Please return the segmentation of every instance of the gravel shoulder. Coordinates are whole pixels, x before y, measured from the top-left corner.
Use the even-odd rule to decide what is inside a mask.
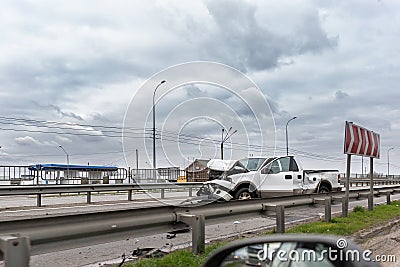
[[[360,245],[363,249],[367,249],[372,251],[373,258],[377,260],[380,266],[385,267],[396,267],[400,266],[400,217],[399,217],[385,224],[369,228],[358,232],[350,236],[350,238]]]

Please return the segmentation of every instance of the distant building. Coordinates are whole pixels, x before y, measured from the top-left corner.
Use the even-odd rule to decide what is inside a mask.
[[[208,161],[210,160],[201,159],[197,159],[191,163],[185,170],[188,183],[189,182],[203,182],[208,181],[209,177],[209,173],[208,175],[209,170],[207,166]]]

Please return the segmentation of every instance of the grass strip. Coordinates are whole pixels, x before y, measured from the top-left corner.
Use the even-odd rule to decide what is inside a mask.
[[[355,207],[353,212],[349,213],[349,216],[344,218],[340,217],[332,218],[330,222],[313,222],[299,225],[288,230],[287,233],[309,233],[322,234],[341,235],[343,236],[352,234],[358,231],[372,226],[381,224],[395,218],[400,216],[400,201],[396,201],[389,205],[382,205],[375,207],[373,211],[369,211],[364,208],[359,206]]]
[[[375,207],[373,211],[369,211],[359,206],[355,207],[353,212],[349,213],[349,217],[344,218],[340,217],[334,218],[329,222],[312,222],[296,226],[287,230],[286,233],[311,233],[320,234],[339,235],[343,236],[352,234],[360,230],[389,221],[400,216],[400,201],[395,201],[388,205],[382,205]],[[216,242],[207,246],[205,254],[199,255],[193,254],[190,249],[177,250],[161,258],[154,258],[140,259],[136,262],[132,263],[128,263],[123,266],[130,267],[151,267],[155,266],[170,267],[197,267],[201,265],[212,251],[228,243],[229,242]],[[265,234],[272,234],[269,232]]]
[[[161,258],[146,258],[140,259],[136,262],[132,263],[129,263],[123,266],[130,267],[152,267],[156,266],[169,267],[193,267],[200,266],[205,260],[210,253],[216,249],[228,243],[229,242],[217,242],[207,246],[204,254],[198,255],[193,254],[190,249],[186,249],[178,250],[166,255]]]

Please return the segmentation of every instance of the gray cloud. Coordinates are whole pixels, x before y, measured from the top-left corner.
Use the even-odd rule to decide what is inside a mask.
[[[342,91],[343,90],[339,90],[335,92],[335,97],[337,100],[341,100],[346,98],[349,97],[349,93],[348,95],[347,93]]]
[[[50,104],[49,107],[50,109],[55,111],[59,116],[63,117],[67,117],[82,121],[83,121],[83,118],[80,116],[72,112],[66,112],[62,111],[60,107],[56,106],[57,105]]]
[[[238,0],[234,1],[207,1],[207,7],[215,24],[215,28],[208,41],[205,45],[214,48],[207,51],[214,57],[220,58],[224,61],[244,71],[251,70],[260,70],[269,69],[277,66],[281,57],[294,56],[309,52],[319,52],[336,46],[337,42],[335,38],[329,38],[320,25],[320,21],[316,10],[307,10],[301,17],[300,24],[294,24],[298,21],[293,21],[293,34],[286,34],[275,30],[267,25],[263,25],[256,19],[257,7],[246,2]]]
[[[30,136],[24,136],[22,137],[17,137],[14,139],[17,144],[20,145],[25,146],[36,145],[40,145],[40,142],[34,138]]]

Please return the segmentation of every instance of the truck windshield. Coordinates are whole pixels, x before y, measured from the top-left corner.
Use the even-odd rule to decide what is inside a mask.
[[[267,158],[245,158],[238,161],[250,171],[254,171],[258,170],[266,159]]]

